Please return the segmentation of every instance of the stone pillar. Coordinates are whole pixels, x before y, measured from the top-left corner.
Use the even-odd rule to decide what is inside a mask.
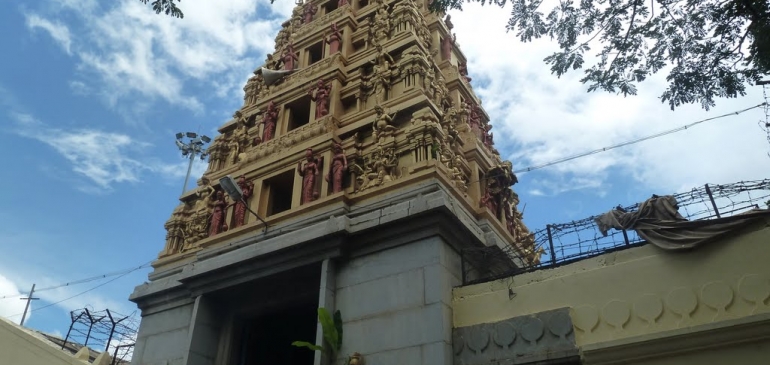
[[[341,119],[344,113],[344,108],[342,104],[341,91],[343,87],[342,83],[338,79],[334,79],[329,82],[331,88],[329,104],[329,115],[330,115],[338,119]]]
[[[222,320],[210,301],[203,296],[198,296],[195,301],[189,332],[189,351],[185,358],[184,364],[189,365],[214,365],[217,357],[217,353]]]
[[[368,364],[397,364],[452,365],[452,288],[461,284],[460,256],[437,235],[396,247],[353,258],[349,261],[340,263],[336,278],[336,304],[341,313],[343,321],[343,345],[339,356],[347,356],[354,352],[361,353]],[[338,359],[337,364],[344,364]]]
[[[335,312],[335,294],[336,278],[335,263],[330,259],[325,259],[322,264],[319,297],[319,308],[326,308],[331,315]],[[314,365],[329,365],[329,360],[320,352],[316,351],[314,361]],[[323,333],[320,321],[318,324],[315,344],[323,344]],[[345,354],[339,354],[339,357],[344,358]]]

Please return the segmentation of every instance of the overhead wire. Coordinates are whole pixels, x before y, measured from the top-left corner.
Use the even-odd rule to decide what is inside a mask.
[[[762,107],[766,107],[768,103],[764,102],[755,106],[722,115],[700,120],[677,128],[661,132],[651,135],[631,140],[621,143],[597,149],[582,153],[559,159],[546,163],[525,168],[513,171],[515,173],[528,172],[569,161],[599,153],[645,141],[685,130],[699,124],[709,121],[743,113],[747,111]]]
[[[86,283],[114,276],[121,275],[117,277],[119,278],[129,273],[136,271],[149,266],[152,261],[149,261],[137,267],[132,267],[117,271],[98,275],[86,278],[64,283],[48,287],[35,290],[35,293],[51,290],[74,285]],[[28,294],[21,293],[23,294],[7,295],[0,297],[0,300],[4,299],[8,299],[21,297]]]

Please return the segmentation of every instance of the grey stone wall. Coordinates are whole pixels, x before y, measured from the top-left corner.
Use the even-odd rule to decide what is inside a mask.
[[[184,305],[146,315],[142,318],[132,359],[132,364],[151,365],[182,365],[189,350],[189,330],[193,312],[194,304]]]
[[[568,307],[526,316],[517,317],[493,323],[482,324],[454,329],[453,338],[454,365],[558,364],[580,364],[579,357],[579,351],[575,341],[573,328]]]
[[[452,332],[452,316],[451,299],[452,287],[460,284],[460,257],[439,236],[433,237],[355,258],[339,264],[336,278],[336,306],[341,312],[343,319],[343,346],[338,363],[344,363],[345,357],[355,351],[364,355],[367,365],[420,364],[452,364],[451,336]]]

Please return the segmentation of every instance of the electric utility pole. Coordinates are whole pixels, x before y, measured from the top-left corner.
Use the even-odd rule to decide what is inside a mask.
[[[34,298],[33,296],[36,284],[33,284],[29,294],[27,298],[19,298],[22,300],[26,300],[27,302],[20,322],[20,326],[24,327],[24,322],[26,318],[26,316],[32,300],[37,300],[40,298]]]

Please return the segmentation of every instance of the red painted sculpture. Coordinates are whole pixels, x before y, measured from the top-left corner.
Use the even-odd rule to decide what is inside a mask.
[[[224,192],[220,190],[221,191],[217,191],[216,195],[212,203],[212,211],[210,219],[209,236],[210,237],[222,232],[227,231],[228,227],[225,221],[225,211],[227,206],[228,206]]]
[[[445,60],[449,60],[451,59],[451,55],[452,49],[455,39],[454,35],[451,37],[447,36],[441,39],[441,50],[442,58]]]
[[[323,79],[320,79],[315,87],[310,89],[308,92],[312,101],[316,102],[315,117],[317,120],[325,116],[329,113],[329,101],[331,89],[331,85],[326,84]]]
[[[308,3],[304,6],[303,11],[303,24],[306,24],[312,22],[313,18],[313,17],[317,12],[317,8],[314,4],[310,3]]]
[[[260,143],[266,142],[270,140],[274,137],[278,116],[278,112],[276,107],[274,101],[269,101],[268,105],[262,120],[263,121],[259,122],[264,124],[263,135]]]
[[[282,59],[284,68],[284,70],[294,70],[296,65],[295,64],[299,58],[298,53],[294,49],[293,43],[290,42],[286,47],[282,55]]]
[[[346,156],[342,147],[341,144],[335,142],[332,147],[333,155],[329,173],[326,177],[326,181],[331,183],[333,193],[337,193],[343,190],[343,181],[344,173],[347,169],[348,166]]]
[[[332,23],[331,28],[331,33],[326,41],[329,45],[329,53],[330,55],[334,54],[339,51],[342,39],[342,34],[335,23]]]
[[[254,186],[253,182],[247,182],[245,176],[242,175],[237,182],[239,186],[242,191],[243,200],[233,203],[235,204],[234,208],[232,228],[238,227],[243,225],[245,220],[245,216],[247,211],[247,207],[245,203],[252,195]]]
[[[468,75],[467,65],[466,63],[462,63],[458,65],[458,72],[463,79],[467,82],[469,83],[473,80]]]
[[[302,182],[302,192],[300,204],[305,204],[313,201],[318,198],[318,193],[315,188],[316,182],[316,177],[320,171],[320,162],[314,157],[312,149],[306,149],[306,162],[303,167],[302,161],[298,161],[298,174],[303,177]]]
[[[480,202],[482,206],[486,206],[495,216],[497,216],[498,210],[497,196],[491,194],[491,193],[488,188],[484,195],[482,198]]]

